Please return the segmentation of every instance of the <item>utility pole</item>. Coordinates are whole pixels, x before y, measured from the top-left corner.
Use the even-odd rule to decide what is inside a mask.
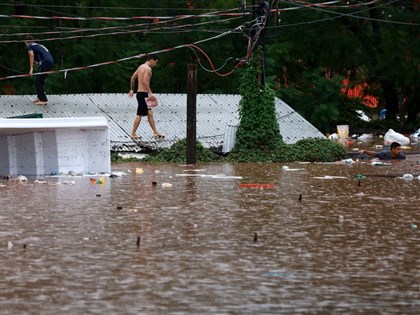
[[[263,29],[261,31],[261,41],[260,43],[262,47],[261,66],[261,78],[260,82],[262,86],[265,86],[266,70],[266,27],[267,25],[270,12],[270,6],[268,1],[259,0],[259,16],[262,20],[264,23]]]
[[[196,164],[196,116],[197,82],[197,64],[188,64],[188,80],[187,103],[187,146],[186,150],[187,158],[186,160],[187,164]]]
[[[252,6],[251,11],[252,15],[252,19],[255,24],[257,20],[259,26],[263,25],[260,31],[258,38],[254,38],[257,33],[255,27],[251,27],[250,35],[255,41],[254,52],[260,45],[262,48],[262,54],[260,57],[260,73],[258,77],[258,80],[262,86],[265,86],[265,79],[266,75],[265,71],[266,57],[266,27],[270,13],[270,6],[268,1],[263,0],[259,0],[257,5],[256,0],[252,0]]]

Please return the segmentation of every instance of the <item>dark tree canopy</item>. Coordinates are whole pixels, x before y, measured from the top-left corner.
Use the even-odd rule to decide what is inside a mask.
[[[154,71],[153,90],[157,93],[185,93],[187,84],[187,63],[199,62],[198,93],[238,93],[242,67],[237,68],[231,75],[223,76],[238,65],[239,61],[247,57],[248,43],[252,18],[251,5],[256,0],[165,0],[119,1],[113,0],[49,1],[27,0],[24,4],[13,0],[1,5],[0,10],[5,17],[1,17],[0,48],[0,78],[28,73],[28,59],[23,42],[25,34],[30,34],[53,53],[56,63],[55,70],[77,69],[50,75],[47,86],[47,94],[81,93],[128,93],[130,75],[146,59],[130,58],[141,54],[159,51],[159,62]],[[265,30],[266,56],[266,83],[275,89],[278,95],[324,132],[328,132],[337,124],[354,119],[354,109],[362,108],[372,114],[383,108],[387,108],[387,120],[395,121],[399,115],[401,124],[416,124],[420,110],[420,78],[418,74],[420,50],[418,33],[420,23],[418,1],[410,0],[401,1],[380,0],[363,3],[358,1],[341,1],[331,5],[316,6],[324,1],[267,1],[271,6],[271,14]],[[363,86],[363,92],[377,98],[379,107],[370,111],[362,105],[362,99],[349,99],[342,92],[344,78],[353,86]],[[33,79],[26,77],[0,81],[2,94],[10,93],[25,94],[33,90]],[[56,17],[45,19],[16,16]],[[246,9],[241,11],[241,6],[245,1]],[[185,45],[195,43],[198,48]]]

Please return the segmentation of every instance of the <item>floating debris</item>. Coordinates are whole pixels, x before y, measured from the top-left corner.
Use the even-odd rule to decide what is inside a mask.
[[[262,189],[267,188],[276,188],[277,186],[273,184],[240,184],[240,188],[258,188]]]
[[[34,183],[41,184],[47,184],[47,182],[43,180],[35,180]]]
[[[361,180],[366,179],[366,176],[363,175],[359,173],[355,174],[356,179]]]
[[[334,179],[345,179],[348,177],[342,176],[333,176],[328,175],[320,177],[315,177],[313,178],[320,179],[329,179],[327,180]]]
[[[404,174],[401,178],[400,176],[401,179],[412,180],[414,177],[414,175],[410,174]]]
[[[372,160],[371,165],[376,166],[389,166],[393,165],[391,163],[387,163],[378,161],[373,161]]]
[[[122,177],[123,175],[127,175],[127,174],[123,172],[119,172],[113,171],[115,172],[110,172],[112,173],[108,176],[112,178],[118,177]]]
[[[302,171],[306,169],[303,168],[290,168],[287,166],[283,166],[282,169],[284,171]]]

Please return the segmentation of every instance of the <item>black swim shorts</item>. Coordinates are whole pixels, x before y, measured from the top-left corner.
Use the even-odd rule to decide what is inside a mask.
[[[149,97],[147,92],[137,92],[136,95],[137,103],[138,101],[137,115],[142,116],[146,116],[148,115],[148,111],[149,109],[146,103],[145,98]]]

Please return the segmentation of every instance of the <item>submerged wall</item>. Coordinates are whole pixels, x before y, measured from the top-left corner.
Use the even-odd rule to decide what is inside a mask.
[[[56,118],[34,119],[0,119],[0,174],[21,175],[36,175],[67,174],[71,171],[74,175],[81,173],[86,174],[91,173],[110,172],[110,144],[108,123],[104,117],[84,117],[82,118]]]

